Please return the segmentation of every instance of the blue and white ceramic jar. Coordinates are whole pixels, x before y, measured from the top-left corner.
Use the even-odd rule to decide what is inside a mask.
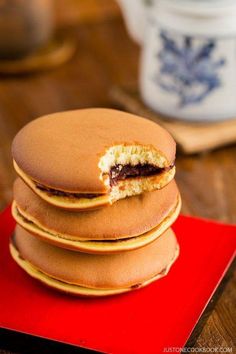
[[[140,88],[142,97],[146,104],[154,110],[168,116],[186,120],[203,121],[214,121],[236,117],[236,0],[153,0],[146,21],[142,52],[140,78]]]
[[[128,30],[132,38],[142,45],[142,54],[140,76],[140,89],[142,97],[148,106],[168,116],[182,119],[200,121],[213,121],[236,118],[236,10],[236,0],[118,0],[123,11]]]

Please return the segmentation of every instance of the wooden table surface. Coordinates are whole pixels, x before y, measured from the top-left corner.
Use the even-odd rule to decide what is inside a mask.
[[[72,31],[78,41],[78,51],[72,60],[58,69],[40,74],[15,77],[0,77],[0,211],[12,200],[12,185],[15,175],[12,167],[10,147],[12,139],[19,129],[25,124],[36,117],[53,112],[86,107],[114,107],[109,97],[109,90],[114,85],[123,85],[137,81],[139,49],[128,37],[119,13],[115,7],[109,9],[109,16],[98,16],[98,21],[80,21]],[[225,222],[236,223],[236,146],[230,146],[215,151],[189,157],[178,154],[177,159],[177,180],[183,199],[182,213],[215,219]],[[225,282],[224,287],[218,294],[217,301],[212,309],[212,305],[195,330],[188,344],[196,348],[203,347],[232,347],[235,352],[236,316],[235,308],[236,298],[236,272],[232,269]],[[20,340],[12,339],[12,335],[0,332],[0,353],[7,353],[6,348],[11,348],[11,352],[26,353],[35,353],[33,341],[28,340],[28,351],[21,349]],[[14,340],[19,346],[12,349],[12,344]],[[45,353],[44,348],[40,352]]]

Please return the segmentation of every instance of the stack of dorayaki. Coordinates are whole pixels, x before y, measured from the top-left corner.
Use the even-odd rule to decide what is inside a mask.
[[[84,109],[53,114],[36,119],[21,129],[15,137],[12,150],[15,170],[19,176],[14,183],[14,201],[12,207],[12,213],[17,223],[15,233],[10,242],[11,255],[21,268],[34,278],[51,287],[70,294],[89,296],[103,296],[121,293],[142,287],[167,274],[179,253],[179,247],[171,226],[178,216],[181,205],[180,195],[174,179],[176,146],[174,141],[168,132],[153,122],[127,113],[109,109]]]

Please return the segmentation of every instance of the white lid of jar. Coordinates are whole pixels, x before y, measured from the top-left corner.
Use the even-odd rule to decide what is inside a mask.
[[[236,37],[236,0],[154,0],[156,11],[152,11],[148,14],[158,21],[163,27],[168,28],[181,33],[188,33],[188,35],[197,35],[207,37],[207,36],[218,37]]]
[[[171,11],[180,12],[187,15],[205,17],[212,17],[219,16],[232,15],[230,16],[236,15],[236,0],[156,0],[157,5],[167,8]]]

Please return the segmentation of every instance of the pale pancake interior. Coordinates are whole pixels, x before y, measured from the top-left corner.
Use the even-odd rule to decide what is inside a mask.
[[[115,145],[109,148],[101,158],[98,165],[101,171],[100,179],[104,181],[104,182],[108,189],[110,186],[110,179],[109,177],[110,169],[115,166],[124,166],[131,165],[129,166],[148,165],[154,166],[157,168],[163,168],[169,167],[169,163],[163,154],[150,146],[145,146],[137,144],[138,145]],[[132,196],[140,194],[144,192],[160,189],[169,182],[174,176],[175,172],[175,168],[172,168],[169,172],[164,171],[158,175],[130,178],[118,181],[116,185],[111,187],[110,194],[110,199],[111,203],[117,200],[122,199],[128,196]]]

